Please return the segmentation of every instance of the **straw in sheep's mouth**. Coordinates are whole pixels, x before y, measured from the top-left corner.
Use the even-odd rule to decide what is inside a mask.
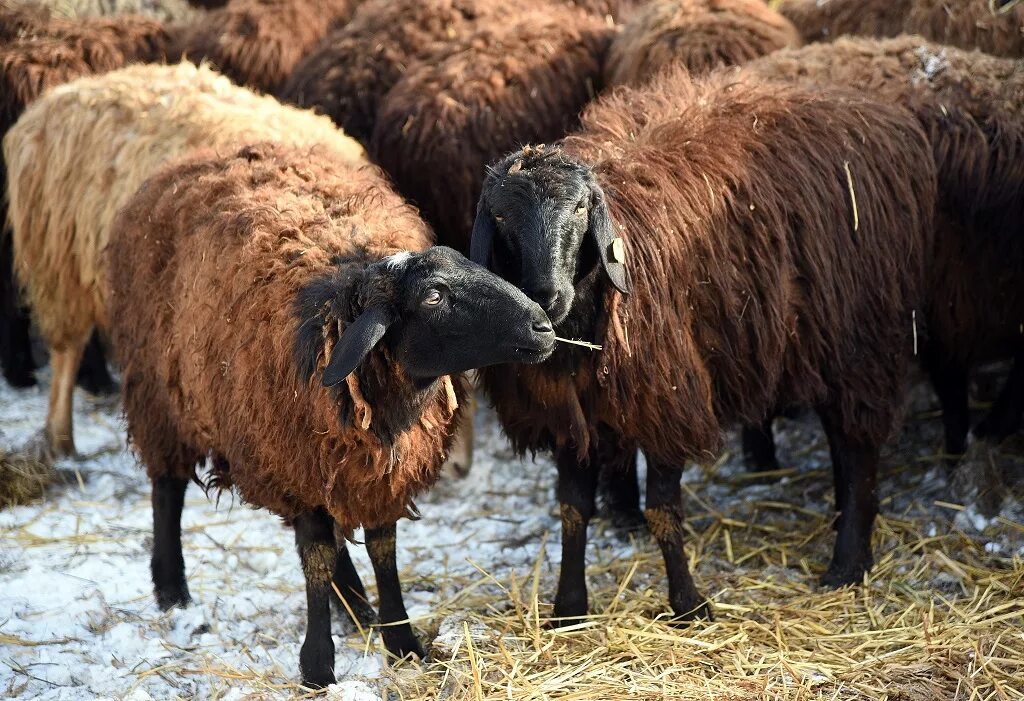
[[[581,340],[561,338],[556,336],[554,340],[561,342],[584,347],[593,350],[602,350],[603,346]]]

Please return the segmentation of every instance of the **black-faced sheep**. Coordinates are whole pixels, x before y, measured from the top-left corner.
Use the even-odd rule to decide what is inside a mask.
[[[195,62],[206,61],[237,83],[265,93],[273,93],[279,89],[305,55],[332,29],[347,22],[360,0],[231,0],[224,7],[210,12],[199,21],[185,26],[175,33],[175,41],[171,51],[171,59],[186,58]]]
[[[156,61],[164,58],[169,37],[161,22],[140,17],[95,18],[73,21],[53,16],[44,8],[29,8],[4,4],[0,9],[0,36],[9,36],[12,40],[0,47],[0,139],[31,102],[47,89],[78,77],[113,70],[135,61]],[[34,382],[28,312],[21,304],[13,274],[11,244],[8,236],[0,231],[0,359],[6,379],[14,386],[31,386]],[[101,388],[109,380],[98,343],[94,341],[90,347],[93,389]],[[6,199],[0,196],[0,228],[6,220]],[[0,157],[0,188],[5,190],[6,168]]]
[[[364,151],[325,118],[290,107],[237,86],[210,69],[186,63],[174,66],[134,66],[100,76],[84,78],[51,90],[29,107],[3,140],[3,152],[8,169],[9,219],[17,275],[40,331],[51,350],[53,374],[44,446],[56,455],[74,452],[71,412],[73,382],[83,348],[94,325],[102,331],[109,327],[102,251],[107,242],[115,214],[145,178],[170,159],[202,146],[233,148],[253,140],[274,140],[287,144],[318,146],[341,157],[360,161]]]
[[[685,564],[680,477],[685,460],[711,460],[719,450],[723,428],[733,423],[754,423],[779,406],[814,406],[826,426],[837,475],[838,533],[833,559],[822,581],[830,586],[859,581],[872,564],[870,537],[877,506],[876,475],[880,448],[901,408],[906,365],[912,353],[913,313],[921,303],[936,187],[934,169],[926,139],[910,113],[851,93],[825,89],[810,90],[719,74],[695,83],[681,68],[642,89],[621,89],[592,104],[582,116],[583,128],[556,146],[524,148],[493,165],[484,184],[473,234],[472,256],[516,284],[545,308],[560,337],[592,339],[604,347],[600,352],[561,348],[541,366],[494,366],[480,374],[516,450],[552,449],[556,455],[563,535],[562,567],[554,614],[561,618],[587,614],[584,554],[597,477],[587,466],[602,428],[643,449],[648,461],[646,520],[664,555],[672,610],[683,619],[708,611]]]
[[[319,687],[334,682],[329,599],[336,562],[347,562],[349,591],[364,591],[345,551],[337,552],[332,517],[345,534],[362,525],[378,585],[383,639],[390,653],[423,653],[407,620],[395,561],[396,521],[415,509],[412,499],[436,480],[460,414],[464,388],[458,372],[487,363],[546,359],[555,339],[544,312],[514,287],[447,248],[430,248],[430,230],[388,185],[379,169],[335,162],[308,150],[258,144],[228,156],[203,155],[170,165],[146,183],[119,214],[109,248],[113,340],[122,369],[129,435],[153,482],[154,528],[153,575],[158,601],[166,606],[189,601],[179,534],[184,490],[206,455],[213,455],[213,483],[234,486],[245,502],[268,509],[293,523],[306,581],[308,626],[300,657],[303,681]]]
[[[1024,5],[1014,0],[885,0],[782,0],[777,9],[791,20],[806,41],[829,41],[846,34],[864,35],[879,38],[893,37],[902,33],[919,34],[929,40],[968,49],[977,49],[996,56],[1024,57]]]
[[[656,76],[661,70],[674,65],[683,65],[693,74],[703,74],[719,66],[738,65],[781,48],[798,46],[802,43],[799,35],[791,23],[760,0],[654,0],[634,12],[611,44],[604,72],[606,85],[639,85]]]
[[[930,264],[930,299],[924,310],[921,361],[942,403],[947,456],[963,454],[969,427],[967,387],[970,368],[1000,358],[1019,358],[1018,366],[1024,365],[1024,179],[1024,62],[935,44],[914,36],[882,40],[850,38],[779,52],[748,64],[741,72],[749,77],[846,86],[909,109],[916,115],[932,144],[939,184],[935,259]],[[977,436],[999,441],[1019,427],[1024,406],[1023,366],[1016,368],[990,414],[974,429]],[[761,465],[774,463],[770,443],[762,438]]]
[[[574,8],[551,6],[523,12],[506,23],[486,22],[463,39],[450,42],[440,56],[411,68],[383,98],[368,151],[372,159],[387,171],[403,194],[415,204],[434,228],[441,243],[468,252],[474,214],[486,166],[501,155],[524,144],[558,139],[576,125],[579,113],[599,88],[602,59],[613,33],[603,20]]]

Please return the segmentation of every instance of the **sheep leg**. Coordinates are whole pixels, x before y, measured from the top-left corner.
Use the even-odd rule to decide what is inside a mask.
[[[13,266],[12,236],[0,234],[0,326],[0,364],[7,382],[13,387],[30,387],[36,384],[34,372],[36,366],[31,353],[30,318],[27,310],[21,303],[17,284],[14,277]],[[0,202],[0,229],[3,225],[5,207]]]
[[[640,506],[640,490],[639,486],[636,448],[622,446],[615,435],[600,439],[597,452],[599,471],[599,481],[598,485],[614,527],[628,531],[634,531],[646,524]]]
[[[77,385],[92,395],[106,395],[113,394],[117,388],[115,383],[109,372],[106,362],[105,351],[98,331],[94,329],[84,350],[76,378]]]
[[[677,620],[684,621],[699,618],[712,619],[713,615],[706,599],[696,588],[689,569],[684,549],[684,507],[680,484],[682,475],[682,468],[651,463],[648,468],[645,516],[651,532],[654,536],[663,555],[669,586],[669,601]]]
[[[1019,428],[1024,414],[1024,351],[1017,354],[1005,384],[989,412],[973,431],[976,436],[994,443],[999,443]]]
[[[154,479],[152,486],[152,503],[154,534],[151,568],[155,594],[160,610],[167,610],[175,606],[187,606],[191,600],[186,580],[181,538],[181,517],[188,480],[166,475]]]
[[[379,600],[379,618],[382,636],[387,650],[398,658],[402,658],[412,653],[421,658],[425,657],[425,652],[412,630],[405,607],[396,562],[396,525],[392,525],[365,530],[366,546],[374,569],[378,587]]]
[[[827,433],[834,462],[839,464],[840,481],[835,484],[837,505],[841,505],[836,527],[837,535],[831,564],[821,580],[822,586],[833,587],[860,583],[873,564],[871,537],[874,519],[878,511],[877,478],[879,447],[876,443],[852,438],[843,429],[837,418],[823,411],[821,417]]]
[[[744,426],[742,430],[742,448],[745,466],[749,472],[771,472],[779,469],[773,432],[773,417],[768,417],[761,424]]]
[[[67,456],[75,454],[72,420],[73,396],[76,374],[85,343],[73,344],[63,349],[51,351],[52,378],[49,396],[49,404],[45,435],[46,447],[53,456]]]
[[[553,613],[557,620],[554,625],[567,625],[578,621],[569,620],[586,616],[588,612],[588,598],[585,571],[585,554],[588,524],[594,513],[599,472],[596,465],[582,464],[573,450],[562,450],[556,457],[558,472],[557,494],[560,504],[562,535],[562,555],[560,572]]]
[[[358,626],[368,626],[376,621],[376,612],[368,602],[368,598],[360,577],[351,559],[347,546],[344,541],[337,541],[337,553],[332,580],[336,589],[334,598],[332,597],[336,610]]]
[[[945,436],[945,456],[949,467],[953,466],[966,449],[966,441],[969,429],[968,382],[967,367],[945,356],[939,348],[925,351],[922,360],[923,364],[940,402]]]
[[[301,514],[294,519],[295,539],[305,578],[307,599],[307,624],[306,635],[300,651],[300,666],[303,684],[315,688],[323,688],[335,682],[334,667],[335,648],[331,634],[330,602],[332,594],[331,580],[336,564],[337,553],[332,519],[322,508]]]

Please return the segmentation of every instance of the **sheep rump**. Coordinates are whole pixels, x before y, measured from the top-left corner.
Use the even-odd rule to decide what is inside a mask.
[[[605,67],[605,81],[609,86],[626,84],[639,85],[656,76],[658,72],[672,65],[683,65],[693,74],[704,74],[719,66],[738,65],[781,48],[801,45],[800,35],[790,22],[759,0],[654,0],[634,13],[611,45]]]
[[[111,270],[113,339],[123,371],[129,434],[152,479],[165,475],[193,478],[195,465],[208,453],[216,455],[214,480],[220,485],[233,484],[244,500],[289,518],[322,505],[343,529],[389,525],[406,514],[412,497],[435,481],[461,410],[453,407],[441,382],[423,400],[422,420],[415,420],[388,446],[356,421],[359,401],[343,383],[340,390],[321,387],[318,376],[345,319],[330,303],[366,264],[402,250],[420,250],[432,244],[429,229],[393,191],[377,168],[340,164],[304,150],[259,144],[222,158],[207,153],[169,165],[147,182],[119,214],[107,258]],[[382,396],[412,393],[407,381],[377,349],[356,374],[364,391],[375,382]],[[300,290],[318,287],[324,292],[323,307],[298,306]],[[300,338],[320,338],[310,349],[296,342]],[[456,381],[455,392],[460,401],[465,389]]]
[[[565,152],[592,166],[623,238],[633,287],[631,295],[608,292],[591,335],[605,350],[593,354],[562,350],[541,366],[484,368],[480,373],[515,449],[574,449],[583,458],[601,423],[640,447],[650,460],[678,466],[685,459],[706,460],[718,452],[723,427],[733,423],[757,423],[778,406],[832,405],[840,427],[858,440],[880,443],[888,434],[900,408],[899,394],[912,344],[911,310],[921,302],[925,255],[929,251],[935,193],[934,168],[920,127],[904,111],[847,93],[825,90],[810,92],[779,84],[758,84],[723,75],[695,84],[681,71],[665,75],[645,90],[621,90],[595,103],[582,115],[583,129],[562,141]]]
[[[374,160],[388,172],[402,193],[414,203],[433,226],[442,243],[467,252],[474,214],[486,165],[520,144],[558,139],[577,123],[578,114],[599,88],[601,63],[613,31],[601,20],[574,9],[555,6],[521,13],[511,24],[481,21],[478,31],[448,45],[444,54],[410,69],[383,99],[369,150]]]
[[[302,58],[334,27],[348,20],[359,0],[234,0],[222,8],[212,11],[200,21],[187,26],[176,33],[175,42],[170,54],[172,61],[184,58],[197,62],[206,60],[236,83],[267,93],[273,93],[280,88]]]
[[[977,49],[996,56],[1024,57],[1024,4],[1011,5],[1007,0],[996,1],[996,6],[1010,9],[993,11],[989,0],[960,0],[956,3],[945,0],[831,0],[823,3],[816,0],[782,0],[778,11],[792,21],[806,41],[829,41],[845,34],[865,35],[880,38],[893,37],[902,33],[919,34],[930,40],[967,49]]]

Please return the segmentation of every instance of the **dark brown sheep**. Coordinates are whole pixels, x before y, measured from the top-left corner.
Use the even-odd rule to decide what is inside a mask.
[[[580,111],[600,87],[601,62],[613,32],[603,20],[573,8],[553,6],[523,12],[508,24],[488,22],[467,37],[448,44],[443,55],[412,68],[384,97],[370,144],[370,155],[394,180],[399,190],[418,207],[437,232],[440,242],[467,253],[475,209],[486,165],[521,144],[558,139],[575,126]]]
[[[81,76],[105,72],[135,61],[144,62],[163,60],[169,38],[161,22],[140,17],[92,18],[73,21],[50,17],[41,9],[37,14],[5,6],[0,13],[0,27],[9,28],[18,25],[22,29],[6,31],[23,37],[4,44],[0,51],[0,140],[5,135],[27,106],[46,89]],[[10,236],[0,235],[0,357],[5,377],[13,386],[28,386],[34,384],[28,313],[21,305],[13,271]],[[86,378],[98,389],[109,381],[98,344],[94,338],[88,358]],[[0,224],[6,221],[6,168],[0,155],[0,186],[4,193],[0,198]]]
[[[300,658],[304,682],[320,686],[333,682],[334,647],[330,635],[331,577],[342,568],[340,592],[366,597],[346,551],[337,552],[332,519],[345,534],[362,525],[380,592],[380,621],[386,648],[398,655],[423,652],[408,623],[395,564],[395,522],[416,510],[411,499],[436,481],[461,413],[465,392],[459,371],[488,363],[547,358],[555,339],[544,312],[514,287],[447,248],[432,248],[429,228],[390,187],[379,169],[331,160],[318,150],[256,144],[225,157],[208,152],[170,164],[148,180],[118,214],[108,249],[112,335],[123,372],[124,401],[130,439],[153,481],[154,541],[152,568],[157,600],[164,608],[189,602],[180,542],[180,516],[186,486],[206,456],[213,455],[209,484],[234,487],[245,501],[292,521],[307,583],[308,627]]]
[[[350,22],[327,37],[297,67],[280,94],[282,99],[327,115],[348,134],[365,144],[369,142],[381,99],[410,67],[439,52],[447,42],[459,41],[471,33],[479,17],[505,18],[513,8],[502,0],[368,0],[358,9]]]
[[[837,479],[838,535],[833,560],[822,582],[831,585],[859,582],[872,563],[870,536],[877,508],[876,479],[879,451],[901,409],[904,379],[913,344],[913,312],[922,303],[926,256],[930,250],[936,183],[929,147],[919,125],[906,111],[847,92],[820,88],[812,91],[719,73],[696,83],[680,68],[642,89],[618,89],[585,110],[582,129],[554,147],[520,149],[493,166],[484,185],[473,234],[473,257],[515,283],[545,308],[560,337],[592,339],[604,347],[600,352],[561,348],[543,365],[490,367],[480,373],[516,450],[553,449],[558,466],[563,535],[562,571],[554,608],[557,618],[587,614],[584,556],[597,476],[588,464],[603,428],[643,450],[648,460],[646,519],[664,554],[672,609],[682,619],[706,613],[706,602],[693,585],[683,550],[682,465],[687,460],[713,460],[729,424],[758,422],[779,406],[812,406],[827,427]]]
[[[996,56],[1024,57],[1024,4],[1013,0],[868,0],[782,0],[778,10],[792,21],[806,41],[830,41],[844,34],[864,35],[879,38],[892,37],[900,33],[919,34],[930,40],[967,49],[977,49]]]
[[[238,84],[267,93],[276,92],[303,58],[331,29],[348,21],[360,0],[231,0],[223,7],[211,12],[200,20],[177,31],[171,58],[186,58],[195,62],[207,61]]]
[[[921,358],[943,405],[947,455],[964,453],[969,424],[966,380],[971,367],[1002,357],[1024,357],[1024,339],[1020,331],[1024,322],[1024,61],[993,57],[983,53],[934,44],[917,37],[905,36],[883,40],[851,38],[779,52],[751,63],[740,72],[747,76],[846,86],[913,110],[932,143],[940,190],[935,257],[930,267],[933,281],[925,316],[927,335]],[[976,428],[977,435],[1000,440],[1020,426],[1024,389],[1010,381],[992,413]]]
[[[760,0],[653,0],[632,15],[611,45],[605,68],[605,81],[608,86],[625,84],[638,85],[648,81],[668,66],[683,65],[693,74],[704,74],[717,67],[741,64],[784,47],[799,46],[802,42],[798,33],[791,23]]]

